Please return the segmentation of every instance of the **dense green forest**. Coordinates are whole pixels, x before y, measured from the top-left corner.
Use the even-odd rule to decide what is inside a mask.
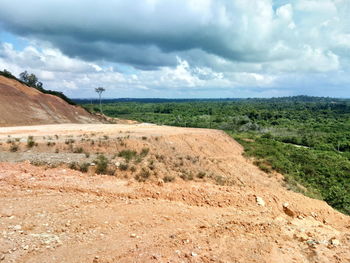
[[[324,200],[337,209],[350,215],[350,100],[301,96],[294,97],[263,99],[207,100],[177,100],[128,100],[104,103],[103,108],[104,113],[109,116],[136,120],[164,125],[221,129],[225,131],[241,143],[245,148],[245,155],[255,158],[255,163],[263,170],[267,172],[275,170],[285,175],[286,186],[295,191],[300,191],[307,195]],[[98,111],[97,105],[87,103],[83,105],[91,111]]]

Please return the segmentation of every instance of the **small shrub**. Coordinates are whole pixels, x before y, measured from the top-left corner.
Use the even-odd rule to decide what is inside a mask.
[[[141,163],[142,159],[143,158],[139,155],[138,154],[135,158],[135,163]]]
[[[73,170],[79,170],[79,166],[77,162],[73,162],[69,163],[69,166],[68,167]]]
[[[89,163],[85,163],[81,164],[79,168],[81,168],[79,170],[84,173],[86,173],[87,172],[90,165]]]
[[[131,172],[135,172],[136,171],[136,167],[135,166],[131,166],[130,169]]]
[[[13,143],[10,148],[10,151],[13,152],[17,152],[19,148],[19,146],[18,145]]]
[[[180,175],[180,179],[181,178],[186,181],[193,180],[194,178],[193,174],[191,172],[189,173],[184,172]]]
[[[54,142],[47,142],[47,146],[50,146],[48,147],[53,146],[57,144]]]
[[[130,150],[123,150],[119,152],[118,155],[118,156],[123,158],[128,162],[132,159],[136,157],[137,154],[136,151]]]
[[[90,153],[89,152],[85,152],[85,157],[88,158],[90,157]]]
[[[74,149],[73,152],[74,153],[83,153],[84,151],[85,150],[81,147],[78,147]]]
[[[127,163],[122,163],[124,164],[120,164],[119,169],[123,171],[124,171],[128,170],[129,166]]]
[[[175,177],[174,176],[170,176],[168,175],[163,177],[163,181],[166,183],[175,181]]]
[[[101,174],[102,174],[106,173],[108,165],[108,159],[103,155],[99,155],[95,161],[96,167],[96,173]]]
[[[35,145],[37,144],[35,142],[33,136],[28,136],[27,141],[27,147],[30,148],[31,148]]]
[[[226,180],[223,176],[219,175],[214,178],[216,183],[217,184],[222,186],[226,184]]]
[[[164,155],[160,155],[156,154],[156,156],[155,156],[158,161],[164,161],[165,160],[165,156]]]
[[[35,166],[43,166],[47,164],[45,161],[35,160],[30,161],[31,164]]]
[[[142,140],[147,140],[147,137],[146,136],[142,136]]]
[[[139,182],[145,182],[150,176],[150,172],[144,168],[142,168],[142,169],[135,177],[135,179]]]
[[[65,139],[65,144],[67,144],[67,145],[75,143],[75,140],[73,139],[67,139],[66,141]]]
[[[206,175],[206,173],[204,172],[199,172],[197,175],[198,178],[203,179]]]
[[[149,151],[149,148],[143,148],[140,153],[140,155],[142,158],[148,155]]]
[[[257,161],[252,162],[261,169],[260,170],[264,171],[266,173],[270,173],[272,170],[269,166],[262,161],[259,160]]]

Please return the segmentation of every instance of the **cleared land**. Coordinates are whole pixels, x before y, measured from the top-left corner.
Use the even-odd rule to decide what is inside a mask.
[[[223,132],[214,130],[182,128],[141,124],[135,125],[65,125],[54,125],[0,128],[1,157],[0,170],[0,260],[6,262],[239,262],[350,262],[350,218],[334,210],[325,203],[287,190],[282,185],[282,175],[272,173],[267,175],[242,156],[242,147]],[[79,164],[95,162],[101,153],[108,158],[110,175],[95,175],[96,166],[90,166],[87,173],[70,169],[72,161]],[[47,165],[33,165],[44,158]],[[30,161],[16,163],[24,158]],[[28,146],[29,135],[33,143]],[[126,151],[133,152],[129,158]],[[18,148],[13,151],[13,144]]]

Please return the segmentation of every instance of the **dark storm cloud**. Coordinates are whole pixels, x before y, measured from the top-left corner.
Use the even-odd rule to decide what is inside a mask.
[[[15,0],[3,0],[0,12],[1,22],[6,29],[19,35],[31,36],[49,41],[69,55],[92,60],[100,59],[133,64],[143,67],[154,66],[174,65],[175,58],[174,53],[180,51],[188,51],[196,49],[233,61],[259,62],[271,59],[268,49],[273,40],[270,34],[270,24],[273,18],[273,12],[271,4],[267,1],[263,0],[258,5],[245,3],[241,1],[225,1],[193,0],[189,1],[181,0],[169,0],[155,1],[135,0],[131,2],[118,0],[110,1],[45,1],[35,0],[26,2],[24,8],[17,8],[23,5],[23,1]]]

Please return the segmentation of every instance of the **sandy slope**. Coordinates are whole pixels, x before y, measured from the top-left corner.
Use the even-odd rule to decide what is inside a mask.
[[[13,79],[8,79],[0,75],[0,126],[10,126],[36,124],[65,123],[97,123],[101,122],[97,118],[90,114],[80,107],[70,105],[58,97],[48,94],[44,94],[37,90],[26,86]]]
[[[189,129],[148,125],[49,125],[43,126],[0,128],[0,138],[4,152],[7,135],[23,139],[30,134],[34,136],[39,145],[34,151],[42,152],[51,150],[44,145],[44,137],[58,135],[57,145],[62,141],[60,152],[65,151],[64,136],[78,140],[82,135],[109,136],[98,149],[91,146],[90,150],[114,152],[123,147],[135,148],[150,147],[149,158],[155,160],[155,169],[148,183],[135,182],[132,174],[119,172],[114,176],[84,174],[61,167],[49,169],[33,166],[28,163],[0,163],[0,258],[5,262],[242,262],[350,262],[350,218],[337,212],[326,204],[286,190],[281,184],[281,176],[276,174],[265,174],[242,156],[242,147],[221,131],[201,129]],[[204,171],[208,174],[224,176],[226,185],[217,185],[211,178],[186,181],[177,176],[175,182],[165,183],[158,179],[167,174],[175,175],[182,170]],[[121,146],[115,142],[122,137],[126,146]],[[149,166],[150,160],[139,165]],[[88,147],[83,140],[80,145]],[[158,161],[157,156],[166,156]],[[289,204],[287,208],[282,208],[285,203]],[[181,159],[181,168],[177,168]]]

